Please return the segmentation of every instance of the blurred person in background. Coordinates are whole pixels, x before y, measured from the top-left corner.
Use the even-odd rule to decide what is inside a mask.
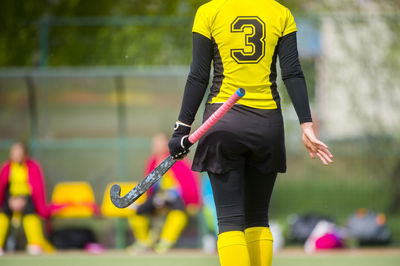
[[[147,250],[153,246],[155,239],[150,233],[151,218],[157,215],[166,214],[165,222],[160,235],[158,241],[154,246],[155,251],[159,253],[164,253],[176,243],[181,233],[187,224],[188,219],[188,215],[196,213],[200,204],[200,196],[198,178],[196,174],[190,170],[190,162],[187,160],[183,160],[174,164],[170,170],[163,176],[161,180],[152,187],[147,193],[147,200],[143,204],[138,206],[135,214],[129,221],[136,240],[133,246],[128,248],[134,252],[139,252]],[[152,153],[146,162],[145,171],[145,177],[161,162],[169,155],[168,146],[168,135],[161,133],[157,133],[152,140]]]
[[[10,158],[2,165],[0,173],[0,254],[3,254],[3,250],[7,237],[11,221],[14,226],[18,227],[21,221],[27,240],[27,251],[31,254],[39,254],[43,252],[50,252],[54,251],[53,246],[48,242],[44,236],[40,216],[45,219],[49,218],[50,210],[46,203],[46,199],[43,173],[39,163],[29,158],[27,146],[22,142],[16,142],[11,146],[10,153]]]

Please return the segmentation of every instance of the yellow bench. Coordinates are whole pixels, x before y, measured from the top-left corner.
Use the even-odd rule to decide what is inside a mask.
[[[57,184],[53,191],[51,200],[52,210],[52,215],[56,217],[67,218],[84,218],[92,216],[98,212],[98,207],[96,204],[94,194],[92,188],[89,183],[85,182],[63,182]]]

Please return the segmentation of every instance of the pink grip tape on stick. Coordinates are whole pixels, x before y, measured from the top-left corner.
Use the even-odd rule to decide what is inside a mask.
[[[239,88],[229,99],[210,116],[196,131],[189,136],[189,141],[193,144],[199,140],[218,120],[222,118],[222,117],[227,111],[231,109],[234,104],[241,98],[245,95],[245,91],[243,88]]]

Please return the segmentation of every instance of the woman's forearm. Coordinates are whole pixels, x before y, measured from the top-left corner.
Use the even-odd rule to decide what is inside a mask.
[[[280,64],[282,72],[282,78],[284,82],[298,117],[300,123],[311,122],[312,120],[311,113],[310,109],[306,83],[300,63],[298,54],[297,45],[296,33],[292,33],[282,37],[279,41],[279,54]]]

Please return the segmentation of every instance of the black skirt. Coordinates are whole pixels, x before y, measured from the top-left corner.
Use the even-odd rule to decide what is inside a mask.
[[[278,172],[282,173],[286,171],[286,157],[284,137],[284,126],[281,109],[257,109],[237,104],[232,107],[200,140],[194,158],[192,169],[194,171],[201,172],[206,171],[218,174],[222,174],[234,169],[240,169],[246,167],[257,167],[262,172],[269,173]],[[214,113],[222,104],[207,104],[203,118],[203,122]]]

